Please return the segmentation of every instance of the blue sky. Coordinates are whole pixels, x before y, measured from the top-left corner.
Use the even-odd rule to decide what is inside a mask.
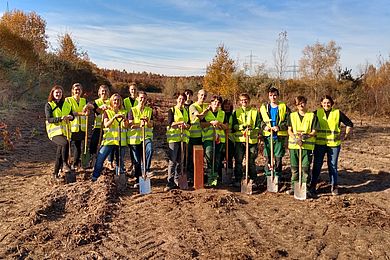
[[[214,56],[218,45],[222,43],[228,48],[231,57],[241,66],[250,61],[249,54],[253,54],[253,66],[264,64],[271,72],[274,65],[272,52],[276,45],[276,41],[280,32],[287,31],[289,47],[288,61],[290,65],[297,64],[302,55],[304,47],[318,42],[327,43],[333,39],[341,49],[341,67],[353,68],[353,74],[358,74],[361,67],[368,62],[376,65],[379,54],[388,59],[390,51],[390,1],[384,0],[361,1],[351,0],[328,1],[312,0],[276,1],[234,0],[142,0],[126,1],[122,0],[112,1],[88,0],[66,1],[44,0],[8,0],[9,10],[18,9],[28,12],[35,11],[47,21],[47,32],[52,48],[56,48],[58,35],[69,32],[79,47],[88,52],[90,59],[100,67],[131,71],[144,71],[170,75],[202,75]],[[0,13],[7,9],[7,0],[0,0]]]

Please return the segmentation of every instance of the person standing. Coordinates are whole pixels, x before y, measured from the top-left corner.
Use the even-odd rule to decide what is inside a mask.
[[[225,158],[227,165],[227,170],[231,175],[233,172],[233,161],[235,150],[235,139],[234,134],[232,130],[233,119],[232,114],[233,116],[233,105],[229,99],[225,99],[222,103],[221,107],[223,111],[224,111],[228,121],[228,128],[226,131],[228,134],[227,142],[225,142],[225,144],[224,148],[222,152],[223,154],[220,165],[219,174],[220,179],[222,179],[222,169],[223,165],[222,162],[224,157],[226,157],[226,146],[228,146],[228,158]]]
[[[318,128],[318,121],[313,112],[308,112],[306,106],[307,102],[307,98],[303,96],[299,96],[295,98],[295,103],[297,111],[290,114],[288,122],[288,132],[289,136],[288,147],[290,152],[291,174],[291,188],[285,192],[290,195],[294,195],[294,185],[299,179],[299,149],[301,149],[302,178],[301,179],[302,183],[307,184],[312,158],[312,153],[314,149],[315,142],[316,128]],[[314,196],[308,192],[309,198]]]
[[[88,103],[88,109],[92,109],[94,111],[95,117],[92,134],[91,136],[89,150],[91,157],[91,164],[94,165],[96,160],[97,148],[99,144],[99,140],[102,136],[103,127],[103,122],[102,117],[104,113],[110,106],[110,92],[108,86],[104,85],[101,85],[98,90],[98,94],[99,98],[92,103]]]
[[[193,91],[190,89],[186,89],[184,92],[185,96],[186,94],[186,99],[184,105],[184,106],[188,111],[191,104],[192,105],[194,103],[192,99],[193,95]]]
[[[100,175],[103,168],[103,164],[106,159],[112,152],[115,149],[119,150],[119,146],[121,146],[121,152],[120,159],[118,159],[117,164],[120,168],[120,174],[124,174],[124,163],[125,149],[127,145],[126,129],[128,126],[128,122],[126,119],[126,112],[123,108],[121,95],[117,94],[113,94],[110,98],[110,107],[104,112],[103,117],[103,123],[106,130],[103,136],[102,146],[98,152],[97,159],[94,168],[92,178],[91,176],[92,181],[96,181]]]
[[[264,155],[266,160],[265,171],[265,176],[270,176],[271,159],[270,142],[273,142],[274,154],[274,174],[280,177],[282,174],[282,159],[285,154],[285,145],[286,139],[288,135],[287,130],[287,122],[290,110],[284,102],[279,101],[279,93],[278,89],[274,87],[270,87],[268,91],[268,96],[269,102],[262,105],[260,109],[262,120],[261,127],[263,131],[264,141]],[[271,131],[273,138],[271,141]]]
[[[59,177],[59,172],[61,167],[63,167],[64,172],[70,172],[70,166],[68,163],[69,150],[68,139],[71,133],[67,126],[72,119],[73,121],[74,117],[71,105],[65,101],[63,93],[64,93],[64,89],[60,85],[56,85],[52,87],[52,88],[48,96],[48,101],[45,106],[46,128],[47,133],[48,137],[51,141],[57,145],[55,165],[53,173],[53,177],[56,181]]]
[[[333,108],[334,102],[331,96],[327,95],[321,98],[321,108],[314,112],[319,122],[320,127],[317,130],[316,144],[314,150],[314,158],[312,176],[310,187],[310,192],[314,194],[316,193],[316,187],[323,163],[324,156],[327,155],[327,161],[331,188],[331,192],[334,196],[339,194],[338,185],[338,169],[337,167],[339,154],[341,147],[341,133],[340,124],[343,123],[346,127],[346,131],[344,136],[344,140],[347,139],[353,127],[353,122],[343,113],[338,109]]]
[[[150,171],[151,162],[153,151],[152,147],[153,131],[153,111],[151,107],[146,106],[147,100],[147,94],[143,91],[139,91],[137,100],[138,102],[137,106],[131,108],[128,114],[129,126],[130,128],[127,134],[127,141],[130,147],[134,160],[136,183],[137,187],[139,183],[139,177],[141,176],[143,167],[145,167],[145,171],[149,176],[153,174]],[[146,165],[143,165],[142,161],[143,157],[143,145],[145,145],[145,161]],[[142,128],[145,127],[145,140],[142,139]]]
[[[207,165],[207,171],[206,171],[208,178],[207,178],[209,186],[217,186],[218,178],[218,169],[220,168],[221,158],[223,147],[226,140],[225,135],[225,130],[228,129],[228,121],[224,111],[220,109],[222,102],[222,97],[215,95],[211,98],[210,108],[201,121],[202,133],[202,138],[205,154]]]
[[[76,149],[74,153],[73,163],[71,167],[75,170],[80,166],[81,157],[82,149],[82,141],[85,140],[86,122],[86,118],[89,114],[86,98],[81,97],[83,92],[81,83],[76,83],[72,85],[71,92],[73,96],[65,98],[65,101],[71,105],[72,109],[75,119],[71,123],[71,131],[72,133],[71,140],[74,145]]]
[[[175,106],[168,110],[168,114],[167,139],[169,149],[168,153],[169,157],[167,187],[163,190],[168,191],[178,187],[178,183],[179,175],[183,166],[184,167],[186,166],[181,163],[182,152],[185,153],[186,151],[181,151],[181,142],[188,144],[189,140],[189,115],[187,110],[184,105],[187,96],[183,93],[178,95],[177,99],[177,103]]]
[[[207,97],[207,92],[202,89],[198,91],[197,97],[197,101],[192,104],[189,108],[190,122],[191,125],[189,130],[190,132],[190,136],[188,148],[188,159],[187,164],[188,178],[191,183],[194,179],[194,174],[193,151],[193,145],[203,145],[202,138],[202,130],[200,122],[205,116],[205,114],[209,109],[208,105],[205,101]]]
[[[250,106],[250,97],[247,93],[243,93],[239,95],[239,100],[241,107],[236,109],[233,113],[232,118],[232,126],[234,131],[235,143],[235,164],[234,173],[235,179],[234,186],[239,187],[243,176],[243,160],[246,153],[246,135],[249,135],[249,147],[248,145],[249,153],[249,158],[247,158],[248,164],[248,174],[252,182],[256,180],[257,174],[255,161],[258,155],[258,146],[259,134],[261,123],[261,116],[256,109]]]

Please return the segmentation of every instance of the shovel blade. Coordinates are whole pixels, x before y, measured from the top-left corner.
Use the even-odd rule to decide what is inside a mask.
[[[295,182],[297,183],[294,183],[294,198],[300,200],[305,200],[307,197],[307,192],[306,183],[303,183],[299,184],[299,182]]]
[[[90,166],[90,161],[91,157],[89,152],[85,153],[84,155],[84,152],[81,156],[81,164],[83,169],[89,168]]]
[[[246,178],[242,179],[241,184],[241,193],[243,193],[251,195],[253,192],[253,181],[249,179],[244,179]]]
[[[180,189],[187,190],[189,188],[188,185],[187,174],[183,173],[184,174],[180,174],[178,178],[178,185]]]
[[[222,168],[222,184],[229,185],[232,183],[232,179],[233,173],[232,169],[228,169],[224,168],[223,170]]]
[[[278,191],[278,176],[274,175],[273,177],[271,176],[267,176],[267,190],[268,192],[272,192],[277,193]]]
[[[140,194],[144,195],[147,194],[151,193],[151,185],[150,178],[145,177],[144,179],[144,177],[140,177],[139,180],[139,188]]]
[[[66,172],[65,175],[65,183],[67,184],[76,182],[76,175],[74,171],[69,171],[71,172]]]
[[[117,190],[121,192],[125,190],[127,185],[127,178],[125,174],[118,174],[120,175],[115,175],[114,178],[116,184]]]

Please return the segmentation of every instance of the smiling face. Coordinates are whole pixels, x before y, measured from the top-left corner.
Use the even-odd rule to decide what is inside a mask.
[[[331,100],[325,98],[325,100],[324,98],[321,102],[321,106],[325,109],[323,110],[327,111],[331,110],[332,106],[332,104]]]
[[[198,93],[198,103],[202,103],[206,100],[207,96],[207,95],[206,91],[202,90],[201,89]]]
[[[276,92],[269,92],[268,95],[269,99],[271,103],[276,103],[278,100],[278,93]]]
[[[143,93],[139,93],[138,98],[137,98],[140,105],[142,105],[142,106],[146,104],[147,99],[147,95]]]
[[[120,96],[118,95],[114,95],[111,100],[111,104],[112,108],[116,109],[116,110],[120,108],[121,107],[121,103],[122,101]]]
[[[249,104],[249,99],[245,96],[240,96],[240,99],[239,100],[242,108],[247,108]]]
[[[177,105],[181,107],[182,106],[184,105],[186,99],[183,95],[179,95],[177,99]]]
[[[61,100],[63,93],[61,89],[55,89],[53,92],[53,98],[57,101]]]
[[[131,85],[130,84],[129,89],[130,96],[134,98],[136,95],[137,90],[135,85]]]
[[[109,94],[108,88],[106,87],[100,87],[98,93],[99,97],[105,100],[106,99],[108,98]]]
[[[75,85],[74,87],[73,85],[72,91],[72,95],[76,97],[80,97],[82,93],[82,90],[80,85]]]
[[[211,101],[211,107],[214,112],[217,111],[221,104],[221,102],[217,99],[213,99],[215,100]]]

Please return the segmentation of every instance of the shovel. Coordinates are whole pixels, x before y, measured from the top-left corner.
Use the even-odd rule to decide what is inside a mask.
[[[306,194],[307,190],[306,189],[306,183],[302,183],[302,148],[303,147],[299,146],[299,168],[298,172],[299,176],[299,181],[294,183],[294,198],[300,200],[305,200],[307,195]]]
[[[121,172],[121,167],[122,163],[121,163],[123,159],[121,155],[121,127],[122,121],[125,119],[121,118],[120,119],[116,119],[118,122],[119,127],[118,128],[118,132],[119,138],[118,136],[119,144],[119,149],[118,162],[115,171],[116,175],[115,173],[114,179],[118,190],[121,191],[126,190],[127,178],[125,174]]]
[[[270,165],[271,171],[271,175],[269,176],[267,176],[267,191],[269,192],[273,192],[277,193],[278,191],[278,175],[277,177],[274,173],[274,153],[273,136],[273,132],[271,129],[270,142],[270,146],[271,160]]]
[[[66,184],[76,182],[76,176],[73,170],[68,171],[70,172],[65,172],[65,182]],[[70,163],[71,157],[71,147],[69,123],[67,123],[66,126],[67,138],[69,149],[68,161],[68,165],[71,165],[71,161]]]
[[[181,167],[181,172],[178,179],[178,184],[180,189],[188,190],[188,183],[186,170],[184,170],[185,158],[186,157],[185,154],[187,154],[187,147],[184,147],[183,134],[183,128],[181,128]]]
[[[85,169],[89,167],[90,163],[90,155],[89,151],[87,151],[88,133],[88,115],[86,115],[86,129],[85,133],[84,148],[84,152],[81,157],[81,161],[82,167],[83,168]]]
[[[226,149],[225,157],[226,163],[224,169],[222,169],[222,183],[227,185],[231,184],[232,180],[232,173],[233,172],[229,171],[228,166],[229,153],[228,149],[229,135],[229,130],[226,130],[225,139]]]
[[[248,127],[245,132],[245,137],[246,139],[245,144],[246,148],[245,161],[246,165],[245,170],[245,177],[241,182],[241,193],[243,193],[251,195],[253,191],[253,181],[249,179],[248,172],[249,174],[249,132]]]
[[[151,193],[151,185],[150,178],[147,177],[146,172],[146,156],[145,137],[145,126],[142,126],[142,136],[143,150],[143,154],[142,158],[143,162],[143,168],[142,175],[139,179],[139,190],[142,195]]]

